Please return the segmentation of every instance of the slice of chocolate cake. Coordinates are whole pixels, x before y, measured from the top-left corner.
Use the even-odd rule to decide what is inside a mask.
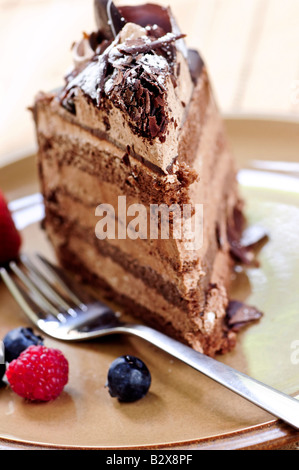
[[[45,227],[61,264],[77,273],[84,280],[109,295],[131,314],[151,325],[209,355],[230,350],[235,343],[235,335],[227,325],[228,290],[233,266],[232,244],[238,243],[242,227],[241,208],[233,158],[227,141],[223,123],[214,99],[205,65],[197,52],[188,50],[170,9],[150,4],[141,6],[116,8],[110,1],[103,15],[103,2],[95,1],[99,31],[83,37],[74,47],[74,67],[67,77],[64,88],[51,94],[40,93],[35,100],[34,111],[39,148],[38,157],[39,171],[46,212]]]

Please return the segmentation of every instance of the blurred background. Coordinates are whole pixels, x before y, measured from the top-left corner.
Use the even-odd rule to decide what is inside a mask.
[[[299,0],[168,0],[159,2],[171,6],[183,31],[188,34],[188,44],[200,50],[209,69],[218,103],[223,114],[250,114],[276,117],[293,117],[299,120]],[[0,91],[0,167],[35,149],[35,139],[32,118],[27,109],[33,102],[35,94],[40,90],[50,90],[62,84],[63,77],[71,65],[70,49],[73,42],[80,37],[83,31],[90,32],[95,29],[93,10],[93,0],[0,0],[0,38],[1,42]],[[135,2],[123,1],[126,4]]]

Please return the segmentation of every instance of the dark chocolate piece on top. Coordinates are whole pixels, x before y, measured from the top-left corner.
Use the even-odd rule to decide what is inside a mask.
[[[121,31],[125,24],[125,20],[119,10],[111,0],[94,0],[94,8],[96,23],[98,28],[106,39],[111,39],[115,38],[117,34]]]
[[[111,0],[109,2],[108,0],[107,10],[109,22],[109,27],[110,25],[114,38],[115,38],[123,28],[126,23],[126,22],[123,16],[119,10]]]
[[[168,9],[159,5],[153,4],[148,3],[148,4],[132,6],[120,6],[118,9],[127,22],[135,23],[143,27],[151,26],[156,25],[163,29],[165,33],[172,32],[172,27],[171,20],[169,14]]]

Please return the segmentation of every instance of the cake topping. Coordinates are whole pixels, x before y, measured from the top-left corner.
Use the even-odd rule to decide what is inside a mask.
[[[131,40],[127,41],[126,45],[122,47],[119,47],[119,50],[125,54],[134,55],[146,53],[153,51],[157,49],[160,49],[186,36],[182,34],[178,35],[174,35],[173,33],[167,33],[166,35],[159,38],[160,39],[152,40],[148,37],[144,37],[136,40]]]
[[[179,29],[169,9],[156,5],[147,4],[142,6],[126,7],[119,7],[119,12],[124,21],[121,29],[115,37],[102,29],[89,35],[85,34],[79,44],[74,45],[73,49],[75,66],[71,73],[66,77],[66,85],[57,98],[63,107],[78,118],[82,117],[82,109],[81,96],[86,106],[99,108],[99,120],[98,125],[113,141],[119,133],[109,121],[116,116],[123,121],[124,131],[122,144],[127,145],[128,137],[133,140],[132,145],[135,149],[135,153],[151,163],[165,174],[169,173],[177,156],[177,145],[183,124],[186,118],[196,82],[196,73],[191,76],[189,65],[189,54],[184,40],[185,36]],[[153,145],[152,151],[148,152],[148,143]],[[161,146],[163,143],[167,144],[162,150]],[[107,9],[106,21],[109,16]]]
[[[166,8],[156,4],[147,3],[147,4],[131,6],[121,6],[117,8],[126,21],[137,24],[145,28],[149,25],[156,25],[167,33],[173,31],[171,17],[172,16],[169,8]]]
[[[69,112],[76,114],[75,103],[78,89],[99,108],[105,95],[117,107],[130,116],[130,126],[135,133],[151,140],[157,138],[164,143],[167,127],[170,120],[167,114],[168,104],[167,100],[170,83],[175,89],[182,69],[181,60],[190,61],[193,83],[202,70],[202,62],[194,53],[191,62],[184,40],[185,35],[181,33],[169,8],[164,8],[158,5],[149,4],[116,8],[112,1],[95,0],[95,10],[96,20],[99,31],[90,35],[85,34],[82,40],[73,47],[75,68],[66,78],[67,83],[60,97],[60,102]],[[184,90],[188,88],[189,81],[192,89],[190,74],[184,81]],[[178,51],[184,56],[178,59]]]
[[[102,53],[98,55],[97,51],[93,53],[91,58],[91,47],[86,44],[86,38],[74,47],[76,58],[76,65],[79,62],[78,57],[81,57],[81,63],[85,62],[86,66],[82,71],[78,70],[67,78],[66,94],[75,87],[80,87],[84,93],[92,99],[99,107],[102,92],[104,91],[103,86],[105,80],[109,75],[107,68],[108,63],[112,66],[112,70],[122,66],[127,66],[132,64],[133,60],[125,56],[132,56],[136,63],[144,63],[144,59],[138,55],[145,54],[158,55],[149,61],[149,55],[147,57],[149,68],[151,65],[160,72],[170,73],[171,69],[165,66],[165,61],[159,60],[159,56],[163,56],[170,66],[174,65],[175,54],[171,44],[185,36],[181,34],[177,35],[169,33],[159,38],[151,37],[148,30],[143,29],[144,35],[137,38],[129,38],[122,43],[120,33],[114,40]],[[137,31],[141,31],[136,25]],[[80,56],[80,51],[82,51],[82,55]]]
[[[95,53],[90,43],[88,35],[84,35],[83,39],[79,42],[74,44],[73,51],[73,58],[75,67],[78,68],[85,64],[90,60],[91,60]]]
[[[158,28],[144,28],[128,22],[115,39],[100,55],[94,54],[92,59],[88,61],[86,66],[76,76],[71,76],[62,97],[62,104],[70,111],[74,110],[72,106],[75,95],[75,88],[78,87],[99,107],[103,94],[109,97],[113,104],[128,114],[131,119],[131,126],[133,130],[144,137],[151,139],[158,137],[164,142],[166,128],[169,121],[166,110],[166,81],[170,77],[174,87],[177,87],[175,70],[176,50],[173,44],[185,36],[181,34],[166,33],[160,37],[152,36],[152,30],[158,35]],[[91,48],[87,47],[89,54]],[[77,46],[77,52],[81,49]],[[84,56],[82,63],[86,60]]]
[[[103,34],[106,39],[114,39],[121,30],[125,24],[125,20],[121,14],[119,10],[115,5],[112,0],[94,0],[94,7],[96,23],[98,28]]]

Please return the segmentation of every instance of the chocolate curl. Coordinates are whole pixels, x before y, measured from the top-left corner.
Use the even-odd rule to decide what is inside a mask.
[[[175,35],[169,33],[156,40],[152,41],[133,41],[131,46],[129,41],[122,46],[119,47],[119,51],[125,54],[132,55],[146,53],[153,50],[158,49],[164,46],[171,44],[176,41],[187,36],[183,34]]]

